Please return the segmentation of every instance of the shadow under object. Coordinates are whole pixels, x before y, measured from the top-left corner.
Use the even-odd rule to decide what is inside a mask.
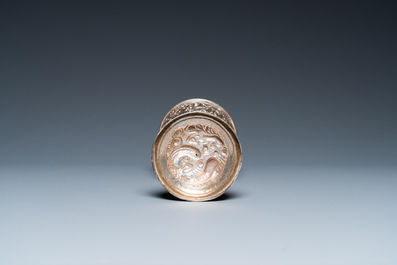
[[[174,196],[170,193],[164,190],[160,190],[152,192],[151,193],[150,191],[149,196],[161,199],[174,201],[178,201],[182,202],[185,201]],[[242,195],[238,193],[228,191],[218,197],[210,201],[206,201],[209,202],[224,201],[236,199],[242,197]]]

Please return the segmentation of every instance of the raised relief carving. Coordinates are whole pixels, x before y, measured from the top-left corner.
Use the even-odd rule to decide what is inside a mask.
[[[228,151],[222,138],[214,129],[209,126],[198,124],[193,124],[185,127],[176,129],[170,141],[167,146],[166,155],[168,168],[175,178],[188,185],[193,186],[199,186],[207,184],[218,177],[223,171],[226,163]]]
[[[188,103],[183,103],[178,106],[177,106],[168,114],[164,120],[164,124],[166,124],[171,120],[176,117],[183,114],[191,112],[198,112],[207,113],[215,116],[219,118],[229,125],[232,128],[234,128],[233,122],[231,120],[228,116],[223,110],[208,103],[200,102],[190,102]]]

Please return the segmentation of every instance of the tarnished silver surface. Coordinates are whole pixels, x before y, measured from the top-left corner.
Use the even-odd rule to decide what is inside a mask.
[[[172,194],[181,199],[193,201],[203,201],[213,199],[221,195],[229,188],[236,178],[240,169],[242,161],[242,153],[235,126],[230,116],[222,107],[211,101],[202,99],[191,99],[179,103],[166,114],[161,124],[159,132],[155,140],[152,151],[152,162],[155,173],[162,185]]]

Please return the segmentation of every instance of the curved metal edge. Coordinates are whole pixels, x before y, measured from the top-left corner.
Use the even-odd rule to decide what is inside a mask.
[[[218,104],[207,99],[193,98],[195,99],[190,99],[180,102],[170,109],[164,117],[162,121],[160,126],[160,130],[167,124],[180,117],[183,116],[194,113],[205,113],[211,116],[224,121],[228,127],[230,127],[237,135],[237,131],[233,120],[227,111]],[[215,114],[216,112],[212,113],[212,108],[217,109],[220,116],[224,115],[224,119],[223,119]],[[201,105],[199,104],[203,104],[203,107],[197,108],[192,107],[194,106]],[[188,108],[182,108],[187,104]],[[177,112],[174,116],[173,112]]]

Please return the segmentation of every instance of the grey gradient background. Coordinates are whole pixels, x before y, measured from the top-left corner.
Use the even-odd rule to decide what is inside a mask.
[[[151,1],[37,2],[1,1],[0,9],[0,264],[304,264],[397,264],[397,106],[397,7],[392,2],[364,1],[262,1]],[[163,116],[174,105],[183,100],[196,97],[209,99],[223,106],[234,118],[243,149],[243,168],[235,184],[219,200],[203,203],[192,203],[180,201],[167,194],[156,179],[151,168],[150,156],[152,144]]]

